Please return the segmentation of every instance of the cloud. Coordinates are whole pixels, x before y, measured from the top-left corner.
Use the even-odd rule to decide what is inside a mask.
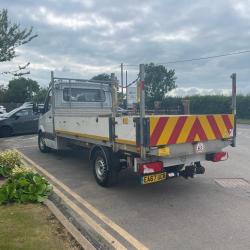
[[[30,62],[31,78],[38,80],[42,84],[47,84],[50,76],[50,70],[55,70],[58,75],[69,75],[75,77],[87,78],[99,73],[105,72],[109,73],[114,72],[119,76],[120,72],[119,66],[121,62],[138,66],[125,67],[128,72],[129,81],[135,80],[138,72],[139,63],[146,63],[150,62],[161,63],[185,59],[210,56],[235,51],[249,49],[250,31],[249,13],[250,9],[250,1],[236,0],[223,0],[212,3],[208,0],[196,1],[185,0],[181,1],[165,0],[152,1],[148,0],[143,1],[129,0],[125,1],[105,0],[51,0],[35,1],[31,0],[21,1],[16,0],[8,1],[0,0],[1,6],[8,9],[10,20],[20,23],[22,27],[34,26],[34,32],[40,36],[18,50],[18,56],[13,62],[1,64],[1,70],[14,68],[19,64]],[[249,54],[243,54],[237,56],[175,64],[166,64],[166,68],[174,68],[178,77],[177,82],[180,89],[191,89],[198,93],[201,89],[218,90],[230,89],[230,76],[233,72],[237,73],[238,84],[239,88],[245,91],[250,91],[246,86],[250,86],[250,67]],[[0,83],[7,82],[10,77],[0,76]]]
[[[229,89],[208,89],[192,87],[190,88],[177,88],[173,90],[168,93],[168,96],[174,96],[183,97],[195,95],[224,95],[228,96],[231,94],[231,90]]]
[[[94,28],[100,28],[112,30],[114,29],[114,25],[106,18],[100,16],[93,13],[83,13],[85,14],[79,13],[73,14],[69,16],[58,13],[51,11],[42,5],[36,12],[31,14],[31,19],[36,22],[44,22],[50,26],[57,26],[61,28],[61,29],[66,28],[68,28],[77,31],[81,29]],[[121,28],[125,27],[129,25],[125,23],[117,23],[117,25],[116,26]]]
[[[232,2],[234,6],[234,8],[238,13],[242,17],[248,19],[250,19],[249,13],[250,11],[250,1],[248,0],[243,0],[245,1],[239,0],[233,0]]]
[[[152,36],[150,34],[149,38],[152,41],[162,43],[162,42],[173,41],[181,41],[190,42],[195,37],[197,33],[197,29],[195,28],[187,28],[184,30],[182,30],[171,33],[162,33],[156,34]]]
[[[95,2],[94,0],[72,0],[73,4],[74,3],[80,4],[87,8],[90,8],[94,6]]]

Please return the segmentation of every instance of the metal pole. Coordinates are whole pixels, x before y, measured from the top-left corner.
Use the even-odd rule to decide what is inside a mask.
[[[232,83],[232,113],[234,116],[234,124],[233,137],[233,141],[231,145],[234,147],[236,146],[236,130],[237,122],[236,105],[236,73],[234,73],[231,75]]]
[[[115,78],[115,74],[113,73],[111,73],[111,77],[112,87],[111,85],[112,91],[112,117],[116,117],[117,109],[117,82]]]
[[[127,69],[125,73],[126,73],[125,75],[126,89],[126,110],[128,107],[128,87],[127,76]]]
[[[55,106],[54,99],[54,73],[55,72],[51,71],[51,86],[52,98],[51,102],[52,110],[52,114],[54,114],[54,104]]]
[[[121,81],[122,95],[122,108],[123,106],[123,92],[124,94],[123,89],[124,86],[123,81],[123,63],[121,63]]]
[[[118,83],[115,77],[115,74],[113,73],[111,73],[111,79],[112,97],[112,117],[110,119],[111,131],[111,135],[110,139],[112,144],[113,150],[115,153],[118,150],[115,141],[115,118],[116,118],[118,102],[117,97]]]
[[[71,79],[69,79],[69,85],[70,87],[69,92],[69,96],[70,108],[71,110],[72,102],[72,92],[71,83]]]
[[[141,158],[144,159],[146,158],[146,151],[144,145],[144,138],[143,127],[143,123],[145,116],[145,91],[144,87],[145,73],[145,66],[144,64],[140,64],[139,66],[140,78],[140,150]]]
[[[55,111],[55,95],[54,80],[54,73],[55,72],[51,71],[51,90],[52,94],[51,99],[52,97],[51,104],[52,108],[51,106],[52,119],[52,123],[53,133],[54,135],[55,129],[54,119]]]

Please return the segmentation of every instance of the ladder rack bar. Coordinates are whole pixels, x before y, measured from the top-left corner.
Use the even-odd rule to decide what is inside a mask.
[[[79,79],[71,78],[55,77],[54,76],[54,80],[66,80],[70,81],[69,80],[77,81],[81,82],[79,81],[86,82],[101,83],[105,83],[109,84],[113,82],[111,81],[95,80]]]

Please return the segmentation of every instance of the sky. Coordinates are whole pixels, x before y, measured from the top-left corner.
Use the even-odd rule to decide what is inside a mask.
[[[28,27],[33,26],[34,33],[39,36],[27,44],[17,49],[17,57],[11,62],[1,63],[0,72],[15,69],[19,66],[31,62],[29,69],[31,73],[28,77],[38,81],[40,85],[47,86],[50,79],[50,71],[54,70],[56,76],[64,76],[87,79],[97,74],[114,72],[120,80],[120,63],[124,63],[124,69],[128,71],[128,82],[133,81],[137,76],[140,63],[146,63],[153,62],[158,64],[179,60],[211,56],[221,54],[246,50],[250,50],[250,0],[202,0],[198,1],[188,0],[146,0],[142,1],[132,0],[43,0],[0,0],[0,7],[8,9],[10,21],[20,23],[21,27]],[[211,60],[205,60],[172,64],[163,64],[169,69],[175,69],[178,88],[171,95],[214,94],[230,94],[231,83],[230,74],[237,72],[238,91],[245,94],[250,93],[250,53],[224,57]],[[7,84],[12,76],[0,75],[0,84]]]

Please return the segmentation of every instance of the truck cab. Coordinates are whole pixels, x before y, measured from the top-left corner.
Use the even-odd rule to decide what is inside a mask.
[[[56,134],[55,123],[58,117],[70,117],[74,120],[74,117],[80,117],[97,116],[95,117],[104,116],[111,116],[112,110],[112,101],[111,92],[109,84],[87,81],[89,80],[79,81],[79,80],[70,82],[64,79],[59,79],[54,82],[54,87],[51,86],[49,89],[45,100],[43,113],[39,119],[39,126],[38,133],[42,136],[44,145],[45,143],[47,147],[57,149],[57,141],[55,135]],[[62,122],[66,124],[68,122],[64,121]],[[70,124],[67,125],[71,126]]]

